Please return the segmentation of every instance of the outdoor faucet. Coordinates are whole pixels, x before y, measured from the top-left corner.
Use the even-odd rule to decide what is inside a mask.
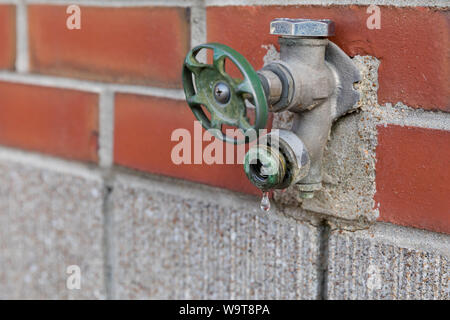
[[[227,142],[239,144],[248,142],[258,137],[257,143],[247,152],[244,162],[244,169],[247,176],[253,184],[264,192],[275,189],[284,189],[295,184],[301,198],[310,198],[314,196],[314,192],[322,188],[322,159],[333,122],[356,107],[360,95],[353,87],[354,83],[361,80],[359,71],[348,56],[336,45],[326,38],[334,35],[334,23],[328,20],[290,19],[282,18],[273,20],[270,25],[270,33],[279,36],[280,52],[280,59],[272,62],[256,72],[241,54],[224,45],[212,43],[198,46],[187,55],[183,71],[183,80],[186,100],[197,118],[206,129],[218,129],[211,133]],[[268,111],[275,112],[290,111],[294,113],[294,121],[291,130],[273,130],[270,134],[259,136],[259,130],[266,127]],[[242,73],[244,79],[234,79],[225,72],[224,63],[225,58],[231,60]],[[196,58],[197,53],[204,48],[214,50],[212,65],[200,63]],[[222,133],[222,124],[240,128],[245,137],[240,139]],[[247,116],[247,107],[249,103],[255,107],[255,120],[252,126]],[[201,106],[206,108],[210,114],[209,119]]]

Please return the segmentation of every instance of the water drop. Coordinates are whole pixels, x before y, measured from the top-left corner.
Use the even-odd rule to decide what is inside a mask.
[[[264,190],[263,195],[261,201],[260,207],[262,211],[267,212],[270,210],[270,207],[269,192],[265,191]]]

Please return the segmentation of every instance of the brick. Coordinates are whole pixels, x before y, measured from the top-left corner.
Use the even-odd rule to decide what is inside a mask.
[[[0,144],[12,147],[26,149],[41,152],[72,159],[93,162],[97,162],[98,158],[97,152],[98,146],[98,94],[72,90],[4,82],[0,82]]]
[[[14,69],[15,64],[16,48],[16,35],[15,26],[16,22],[15,17],[15,6],[11,5],[0,5],[0,36],[1,42],[0,44],[2,49],[0,51],[0,69]]]
[[[69,16],[66,12],[66,6],[40,5],[29,5],[28,10],[29,19],[30,67],[32,72],[103,81],[157,86],[175,88],[181,87],[180,76],[183,59],[189,48],[190,44],[189,9],[170,7],[138,7],[120,8],[81,6],[81,30],[70,30],[66,28],[66,20]]]
[[[260,211],[258,201],[245,201],[239,196],[224,192],[219,197],[215,190],[207,190],[188,183],[178,186],[172,182],[165,183],[147,179],[136,180],[128,175],[119,175],[112,194],[114,215],[116,248],[114,274],[117,299],[315,299],[318,295],[318,264],[319,249],[317,228],[274,213],[268,214]]]
[[[105,298],[103,263],[103,245],[102,184],[99,178],[89,178],[55,171],[30,165],[24,162],[2,157],[0,161],[0,258],[2,269],[0,276],[0,296],[1,300],[18,299],[97,299]],[[70,290],[65,286],[68,278],[67,267],[72,265],[79,265],[81,274],[81,288],[77,290]]]
[[[278,49],[277,36],[269,35],[269,24],[272,19],[280,17],[297,18],[329,18],[336,22],[336,36],[330,39],[340,46],[349,56],[362,55],[371,55],[380,59],[378,99],[380,103],[400,101],[410,106],[428,109],[438,109],[450,112],[449,59],[449,11],[444,9],[416,7],[404,8],[381,6],[381,29],[369,30],[366,25],[367,17],[366,6],[231,6],[229,7],[208,7],[207,14],[208,42],[217,41],[230,46],[240,52],[257,68],[263,67],[263,57],[268,50],[262,47],[273,43]]]
[[[332,232],[329,239],[328,254],[328,269],[327,298],[331,300],[346,300],[353,299],[364,300],[368,299],[373,300],[446,300],[450,299],[448,288],[449,284],[449,253],[450,238],[446,235],[427,232],[421,230],[405,228],[386,224],[378,223],[366,231],[347,232],[343,231]]]
[[[194,124],[195,118],[185,101],[180,101],[163,98],[125,94],[117,94],[115,105],[114,148],[114,162],[119,165],[153,173],[180,178],[247,193],[261,195],[260,191],[250,183],[246,177],[241,164],[207,164],[202,160],[202,164],[194,164]],[[191,164],[174,164],[171,158],[172,148],[180,142],[171,140],[172,131],[179,128],[184,128],[188,130],[192,138],[191,149]],[[202,150],[212,142],[204,141]],[[226,154],[226,147],[223,143],[224,156]],[[237,154],[236,148],[234,152],[235,158]]]
[[[450,233],[450,170],[450,132],[446,131],[390,125],[386,127],[378,125],[378,145],[376,151],[377,156],[376,169],[376,189],[375,199],[379,204],[380,220],[402,225],[411,226],[441,232]]]

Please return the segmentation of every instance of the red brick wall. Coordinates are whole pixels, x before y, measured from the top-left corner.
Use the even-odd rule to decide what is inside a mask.
[[[208,7],[208,41],[225,43],[244,54],[256,68],[262,67],[262,58],[267,51],[260,45],[274,44],[278,48],[277,37],[269,34],[268,27],[271,20],[278,17],[294,18],[298,17],[315,19],[326,18],[333,20],[336,25],[336,36],[330,39],[338,45],[350,56],[361,55],[369,55],[377,57],[382,61],[379,72],[379,103],[389,102],[394,103],[400,101],[410,106],[424,109],[450,111],[450,72],[449,45],[450,33],[449,22],[450,14],[448,10],[418,7],[408,8],[385,7],[381,6],[382,28],[370,30],[365,24],[369,15],[365,12],[368,6],[233,6],[231,7]]]
[[[190,43],[189,14],[187,8],[158,7],[118,8],[81,7],[82,17],[82,26],[80,30],[70,30],[64,27],[68,16],[65,12],[66,6],[42,5],[30,5],[28,9],[29,21],[30,67],[31,72],[111,82],[138,84],[175,88],[180,88],[180,67]]]
[[[38,151],[79,160],[96,162],[98,158],[97,154],[98,136],[98,98],[96,94],[71,90],[0,82],[0,94],[1,98],[0,115],[0,143],[9,146]]]
[[[390,125],[378,127],[378,138],[376,172],[377,191],[375,199],[380,203],[380,219],[384,221],[442,232],[450,233],[450,132],[448,131]]]
[[[16,34],[15,30],[16,18],[15,13],[16,11],[14,5],[0,5],[0,37],[1,41],[0,60],[0,69],[12,69],[14,68],[16,52]]]
[[[183,58],[191,46],[192,30],[201,30],[192,23],[202,23],[191,19],[193,8],[172,6],[113,7],[81,6],[82,26],[80,30],[67,30],[66,25],[66,6],[50,4],[28,4],[28,52],[29,69],[19,75],[14,71],[15,61],[22,52],[17,52],[16,6],[1,4],[0,9],[0,67],[5,75],[0,83],[0,145],[33,151],[85,162],[99,163],[100,97],[104,90],[112,90],[114,95],[113,152],[113,163],[117,166],[194,181],[250,194],[260,194],[247,180],[240,165],[175,165],[170,160],[170,151],[175,143],[170,140],[171,130],[182,127],[192,131],[194,118],[181,96],[180,74]],[[206,30],[197,37],[229,45],[242,53],[257,68],[261,68],[266,50],[261,46],[272,44],[277,47],[277,38],[268,34],[268,26],[271,19],[278,17],[329,18],[336,22],[336,36],[331,38],[350,55],[370,55],[380,59],[378,100],[380,104],[401,102],[413,108],[450,112],[449,8],[381,6],[382,30],[367,30],[367,6],[236,6],[208,7],[206,11]],[[450,233],[449,177],[450,137],[448,131],[390,125],[378,128],[376,177],[377,191],[375,199],[380,205],[380,220],[403,225]]]

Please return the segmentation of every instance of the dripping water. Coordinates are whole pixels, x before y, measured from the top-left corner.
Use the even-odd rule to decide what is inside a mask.
[[[270,206],[269,193],[268,191],[263,191],[263,195],[261,200],[260,207],[262,211],[267,212],[270,210]]]

